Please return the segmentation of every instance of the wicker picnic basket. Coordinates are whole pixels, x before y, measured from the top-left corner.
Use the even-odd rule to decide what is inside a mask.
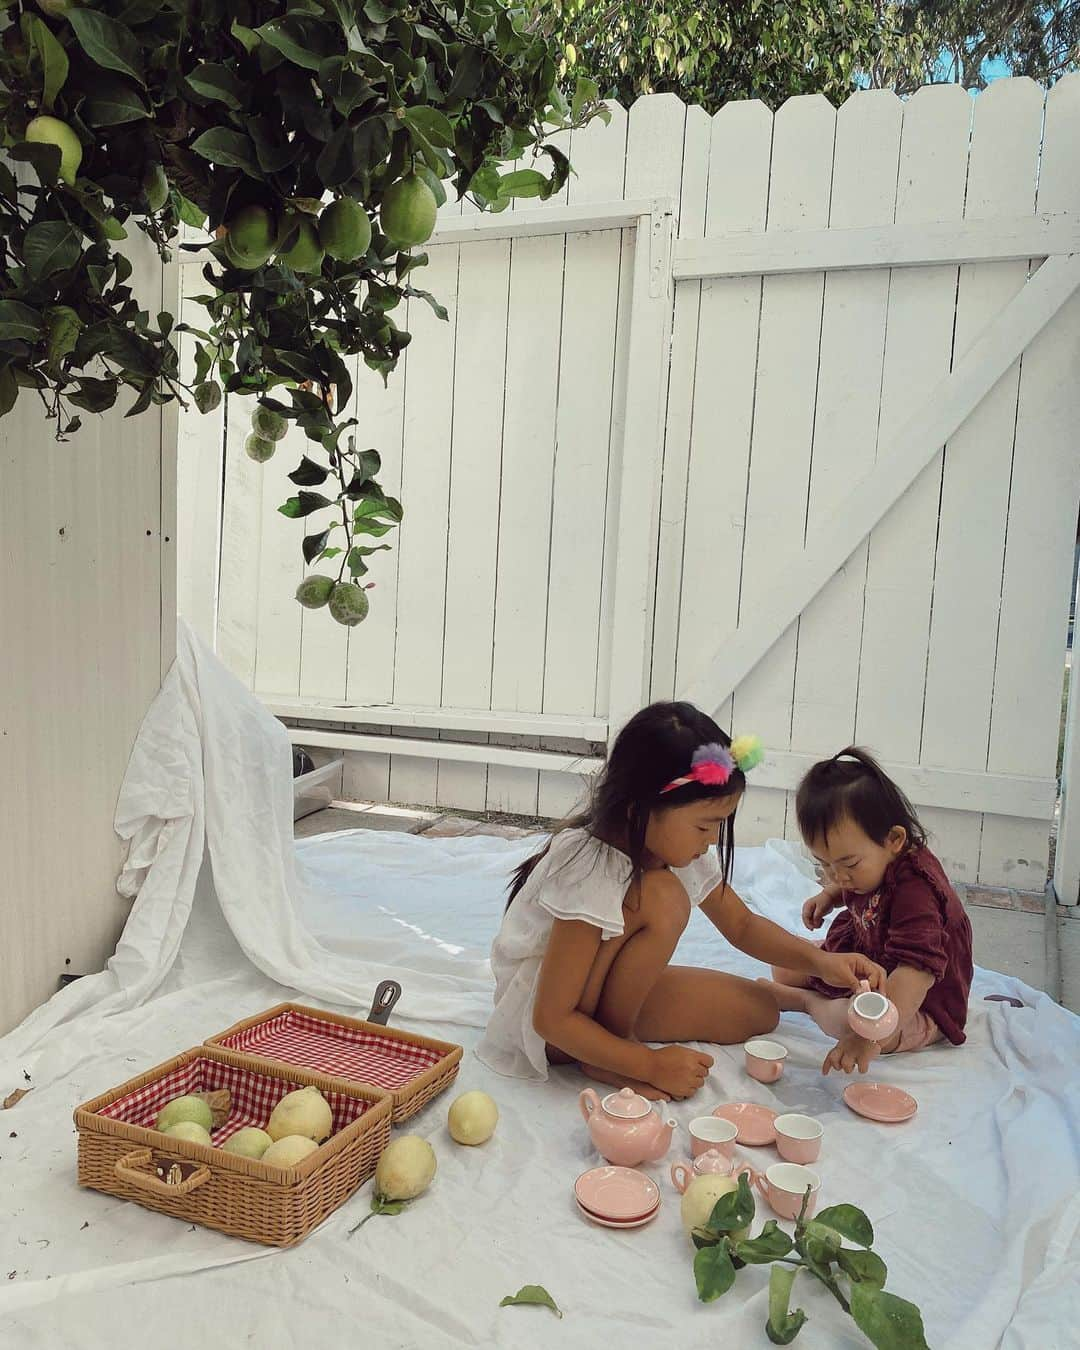
[[[298,1066],[255,1061],[227,1049],[205,1046],[189,1050],[76,1109],[79,1184],[236,1237],[282,1248],[299,1242],[357,1190],[374,1173],[380,1153],[389,1141],[391,1098],[386,1092]],[[274,1105],[284,1094],[309,1084],[320,1088],[332,1108],[334,1132],[328,1141],[292,1168],[278,1168],[222,1151],[220,1144],[243,1126],[264,1126]],[[151,1127],[162,1105],[178,1095],[226,1088],[233,1104],[227,1123],[213,1134],[214,1148],[162,1136]]]
[[[348,1082],[372,1087],[391,1094],[393,1123],[398,1124],[412,1117],[455,1080],[463,1054],[460,1046],[390,1028],[375,1021],[357,1019],[292,1003],[284,1003],[239,1023],[204,1042],[207,1046],[218,1047],[243,1055],[249,1062],[291,1068],[296,1065],[331,1073]],[[392,1002],[382,1010],[387,1015]]]

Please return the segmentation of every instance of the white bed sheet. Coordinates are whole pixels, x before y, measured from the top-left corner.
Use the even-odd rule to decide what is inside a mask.
[[[125,938],[137,955],[124,980],[115,970],[71,986],[0,1044],[0,1096],[21,1085],[34,1090],[0,1120],[0,1347],[113,1350],[173,1343],[288,1350],[315,1345],[592,1347],[613,1338],[643,1337],[653,1345],[764,1345],[766,1271],[745,1270],[731,1293],[711,1307],[694,1297],[690,1248],[679,1230],[677,1198],[659,1166],[664,1209],[650,1227],[632,1233],[612,1233],[585,1225],[571,1202],[576,1174],[595,1161],[577,1108],[577,1076],[560,1069],[546,1085],[494,1077],[468,1052],[458,1083],[492,1092],[503,1115],[495,1138],[481,1150],[458,1149],[445,1132],[445,1097],[408,1127],[430,1137],[440,1158],[432,1191],[398,1218],[373,1218],[353,1239],[347,1230],[367,1211],[369,1186],[295,1249],[284,1253],[196,1229],[74,1184],[74,1105],[199,1041],[241,1017],[298,993],[322,1005],[354,1009],[369,999],[377,976],[395,973],[406,987],[395,1023],[462,1041],[469,1051],[477,1039],[477,994],[509,869],[532,845],[477,837],[435,840],[360,831],[303,842],[296,871],[284,840],[286,803],[274,781],[277,731],[255,717],[235,688],[189,692],[171,710],[238,703],[226,764],[204,760],[207,787],[177,810],[175,771],[168,792],[156,781],[153,755],[136,767],[163,813],[143,823],[143,890]],[[919,1302],[932,1347],[1052,1350],[1076,1345],[1080,1287],[1080,1020],[1016,981],[979,971],[972,1000],[969,1043],[961,1051],[939,1048],[875,1065],[874,1075],[912,1091],[921,1103],[913,1122],[892,1129],[858,1120],[840,1103],[842,1080],[817,1073],[827,1042],[805,1017],[785,1017],[779,1034],[790,1050],[786,1076],[773,1089],[749,1081],[734,1047],[715,1049],[716,1064],[702,1096],[671,1108],[683,1137],[691,1116],[722,1100],[751,1099],[819,1115],[826,1127],[824,1201],[861,1204],[880,1230],[877,1248],[889,1264],[891,1290]],[[786,845],[739,851],[736,884],[759,912],[794,927],[810,884],[792,863]],[[824,1292],[802,1291],[810,1321],[796,1344],[812,1349],[866,1344]],[[699,915],[690,926],[678,959],[754,974],[755,965],[727,948]],[[282,798],[261,809],[250,797],[241,827],[209,816],[223,811],[222,785],[243,776]],[[498,1309],[503,1296],[525,1283],[544,1283],[567,1312],[562,1322],[540,1309]],[[253,886],[242,866],[253,837],[281,853],[277,884],[265,866]],[[262,941],[265,927],[286,908],[291,947],[282,954],[280,932]],[[296,984],[279,983],[267,952],[293,964]],[[1026,1007],[1015,1009],[982,1001],[989,991],[1022,997]],[[336,980],[346,997],[331,1004],[318,982]],[[212,800],[207,814],[206,857],[199,836],[199,810]],[[180,739],[188,774],[194,777],[189,734]],[[755,1165],[766,1165],[769,1150],[747,1150]],[[161,888],[145,889],[158,867]]]

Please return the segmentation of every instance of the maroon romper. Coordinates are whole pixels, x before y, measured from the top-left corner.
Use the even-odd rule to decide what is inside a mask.
[[[973,974],[971,925],[961,903],[933,852],[924,847],[906,851],[888,867],[878,892],[870,896],[845,891],[840,897],[844,908],[836,916],[822,945],[829,952],[860,952],[891,972],[898,966],[909,966],[930,974],[935,980],[921,1007],[953,1045],[964,1043],[969,989]],[[850,991],[833,988],[814,976],[808,986],[829,998],[850,997]]]

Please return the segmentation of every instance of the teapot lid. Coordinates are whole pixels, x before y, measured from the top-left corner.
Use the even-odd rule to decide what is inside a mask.
[[[625,1087],[618,1092],[610,1094],[603,1099],[602,1106],[606,1113],[617,1118],[628,1119],[640,1118],[653,1110],[649,1101],[629,1087]]]

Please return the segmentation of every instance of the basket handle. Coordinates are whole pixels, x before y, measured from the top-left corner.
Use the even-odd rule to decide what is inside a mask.
[[[139,1149],[121,1158],[115,1163],[114,1169],[116,1177],[139,1189],[158,1197],[175,1198],[186,1196],[210,1179],[210,1169],[203,1164],[179,1184],[169,1185],[145,1169],[152,1159],[152,1151],[148,1149]]]
[[[401,996],[402,988],[400,984],[392,980],[385,980],[380,983],[375,992],[370,1012],[367,1020],[371,1023],[386,1026],[391,1012]]]

